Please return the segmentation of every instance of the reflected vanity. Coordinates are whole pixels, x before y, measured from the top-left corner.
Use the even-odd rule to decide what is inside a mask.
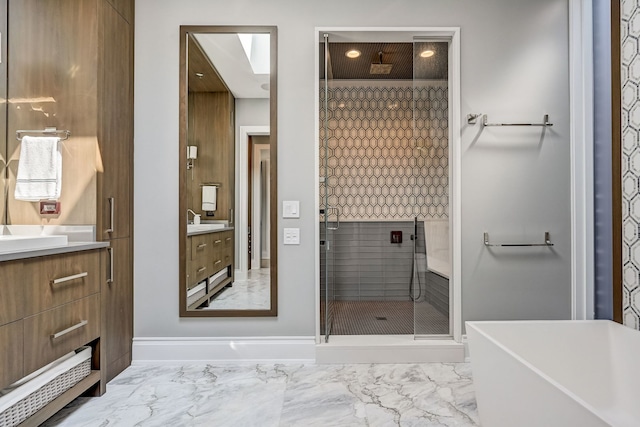
[[[277,42],[276,27],[236,26],[180,26],[180,118],[179,165],[180,176],[179,251],[180,286],[179,291],[180,316],[187,317],[277,316],[277,279],[276,106],[276,48]]]

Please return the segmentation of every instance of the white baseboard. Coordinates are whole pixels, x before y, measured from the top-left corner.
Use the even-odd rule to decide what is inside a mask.
[[[464,349],[463,345],[452,340],[416,340],[411,336],[397,336],[391,335],[383,336],[371,335],[369,336],[332,336],[327,344],[323,342],[316,346],[316,363],[321,364],[367,363],[420,363],[443,362],[464,362]]]
[[[207,337],[139,337],[133,339],[132,359],[134,364],[152,363],[209,362],[283,362],[292,363],[296,362],[309,363],[315,363],[315,337],[223,337],[219,338]]]
[[[248,279],[248,275],[247,271],[243,271],[235,268],[234,275],[235,280],[246,280]]]

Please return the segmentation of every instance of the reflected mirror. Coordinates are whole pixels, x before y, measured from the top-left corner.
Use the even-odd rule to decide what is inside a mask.
[[[180,278],[179,299],[181,316],[277,316],[277,266],[276,123],[276,48],[277,42],[276,27],[233,26],[181,26],[180,59],[180,144],[179,161],[180,179],[179,246]]]

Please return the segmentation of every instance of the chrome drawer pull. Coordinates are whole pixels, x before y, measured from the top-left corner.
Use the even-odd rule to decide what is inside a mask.
[[[213,243],[218,244],[222,242],[223,241],[219,240],[217,240]]]
[[[198,273],[200,273],[206,270],[206,267],[202,267],[198,269],[197,272]]]
[[[201,249],[207,246],[207,244],[206,243],[202,243],[202,244],[197,245],[197,249]]]
[[[50,285],[60,284],[61,283],[81,278],[86,277],[88,276],[88,272],[85,272],[81,273],[65,277],[56,279],[50,281]]]
[[[109,276],[107,279],[107,284],[113,284],[114,282],[114,261],[113,248],[109,247],[107,250],[109,254]]]
[[[227,240],[225,241],[230,241],[231,239],[231,237],[229,237],[225,239]]]
[[[51,335],[51,339],[56,339],[71,332],[84,326],[88,324],[88,320],[82,320],[77,324],[75,325],[56,333]]]
[[[216,265],[222,262],[223,261],[219,260],[215,262],[214,265]]]
[[[115,214],[115,198],[113,197],[108,198],[108,199],[110,206],[110,227],[106,230],[104,230],[108,233],[113,233],[114,231],[114,224],[115,218],[114,220]]]

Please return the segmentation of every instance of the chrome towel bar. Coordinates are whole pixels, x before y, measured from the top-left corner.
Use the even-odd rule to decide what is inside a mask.
[[[68,130],[59,130],[54,127],[49,127],[42,130],[16,130],[16,140],[21,141],[24,134],[28,134],[49,135],[61,135],[60,140],[67,140],[72,133]]]
[[[484,232],[484,245],[488,247],[535,247],[544,246],[549,247],[554,245],[550,240],[550,234],[547,230],[544,234],[544,243],[489,243],[489,236],[488,232]]]
[[[489,123],[488,120],[487,114],[467,114],[467,124],[476,124],[478,117],[482,116],[482,126],[514,126],[545,127],[549,127],[554,125],[549,122],[549,115],[547,114],[544,115],[542,123]]]

